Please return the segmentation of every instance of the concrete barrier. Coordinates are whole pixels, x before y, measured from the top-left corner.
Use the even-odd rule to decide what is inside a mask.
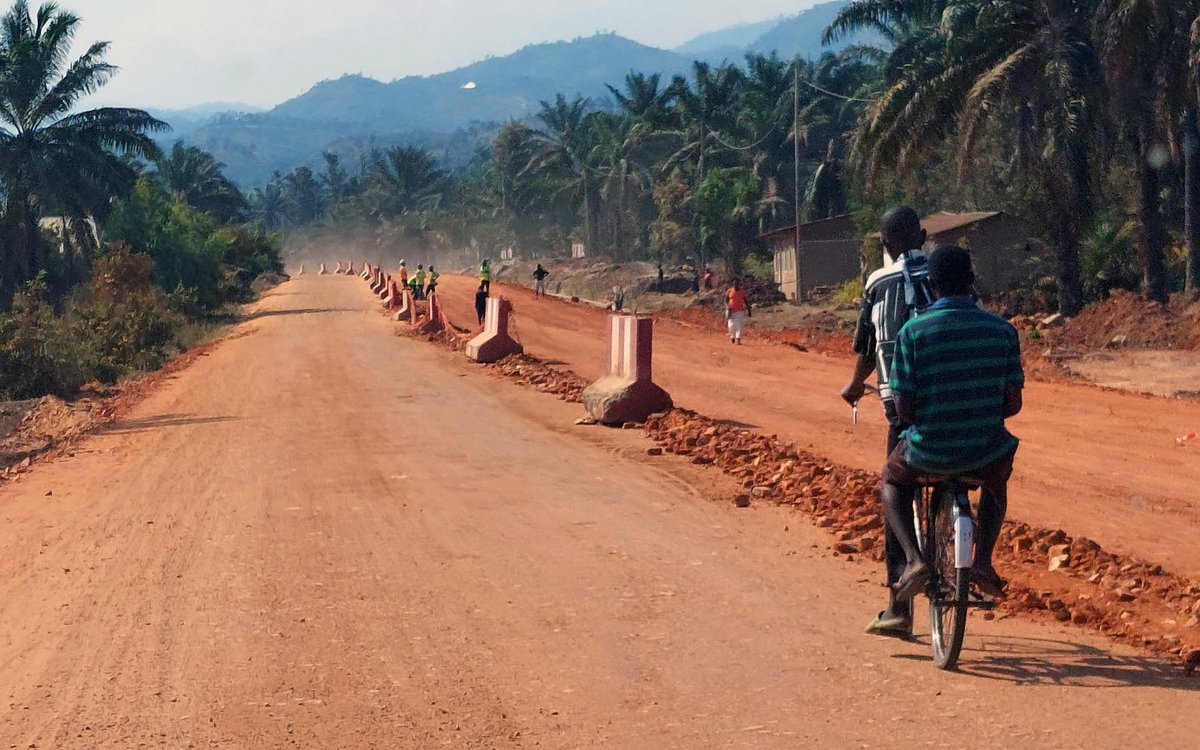
[[[382,289],[378,292],[378,296],[382,302],[387,299],[392,283],[392,276],[389,274],[384,274],[384,281]]]
[[[378,295],[383,287],[385,281],[381,270],[376,267],[371,286],[372,292]]]
[[[387,295],[384,300],[384,305],[389,311],[395,309],[400,306],[403,294],[401,289],[394,277],[390,277]]]
[[[510,337],[508,331],[510,315],[513,309],[510,301],[502,297],[490,297],[487,302],[483,332],[471,340],[466,346],[465,352],[469,358],[482,363],[492,363],[512,354],[523,354],[523,346]]]
[[[582,395],[584,404],[590,416],[599,422],[610,425],[644,421],[650,414],[668,410],[674,406],[668,393],[652,382],[653,319],[629,314],[614,314],[609,316],[610,353],[606,367],[607,374],[585,389]]]
[[[348,262],[346,273],[348,275],[356,275],[354,268],[353,260]]]
[[[301,264],[298,271],[296,275],[300,276],[304,275],[305,269],[304,264]]]
[[[403,322],[407,318],[409,323],[414,326],[417,324],[416,307],[410,290],[406,287],[400,290],[400,305],[394,318],[398,322]]]
[[[343,266],[341,261],[338,261],[335,269],[333,273],[336,274],[343,274],[344,272]]]
[[[325,263],[321,263],[319,269],[319,275],[326,275],[328,272]]]
[[[424,334],[432,334],[441,332],[447,327],[444,315],[436,292],[429,294],[426,301],[427,317],[425,322],[420,326],[419,331]]]
[[[362,273],[359,274],[360,278],[361,278],[365,281],[370,279],[372,273],[370,264],[364,262]]]

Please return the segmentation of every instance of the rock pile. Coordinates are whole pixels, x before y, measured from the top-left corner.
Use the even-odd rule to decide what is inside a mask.
[[[530,386],[541,392],[552,394],[569,403],[582,403],[581,393],[588,384],[571,371],[558,370],[526,355],[511,355],[490,366],[497,373],[522,385]]]
[[[1165,572],[1160,566],[1107,552],[1091,540],[1010,520],[1001,538],[996,555],[998,569],[1011,578],[1010,595],[1000,611],[1027,613],[1094,629],[1157,652],[1177,654],[1185,660],[1200,647],[1200,584]],[[684,409],[650,417],[644,428],[665,451],[690,458],[694,464],[715,466],[741,481],[743,492],[733,499],[740,507],[755,499],[791,505],[812,516],[814,524],[833,535],[833,553],[883,559],[878,477],[869,473],[841,467],[777,438],[722,424]]]

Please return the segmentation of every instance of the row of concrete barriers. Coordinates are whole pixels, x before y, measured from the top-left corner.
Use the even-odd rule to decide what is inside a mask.
[[[671,409],[673,405],[670,395],[653,381],[653,318],[618,311],[608,316],[609,357],[606,362],[606,374],[583,391],[583,402],[591,418],[601,423],[613,425],[643,421],[651,414]],[[450,329],[436,291],[431,291],[425,300],[422,313],[411,290],[402,286],[380,268],[365,262],[359,276],[369,283],[371,290],[397,321],[406,322],[424,334],[435,334]],[[466,344],[465,351],[468,358],[481,363],[494,363],[508,356],[523,353],[523,346],[508,333],[513,306],[506,297],[489,297],[486,305],[483,330]],[[334,274],[355,275],[353,262],[338,263]],[[322,263],[321,273],[327,273]]]

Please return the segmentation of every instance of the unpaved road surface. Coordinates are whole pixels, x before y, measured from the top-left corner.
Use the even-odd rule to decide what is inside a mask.
[[[667,458],[648,459],[640,433],[571,427],[579,408],[490,378],[449,352],[397,336],[357,279],[307,276],[276,289],[239,333],[166,384],[112,429],[0,489],[0,748],[401,748],[1190,747],[1200,735],[1200,679],[1079,632],[1016,621],[974,622],[961,675],[934,671],[922,645],[870,639],[859,632],[880,598],[875,567],[826,556],[829,539],[783,508],[732,509],[721,475]]]
[[[1032,382],[1026,388],[1024,412],[1010,422],[1013,432],[1022,439],[1010,499],[1011,515],[1036,525],[1094,539],[1106,548],[1163,565],[1168,570],[1195,578],[1200,572],[1200,466],[1200,447],[1178,447],[1176,437],[1200,430],[1200,403],[1109,391],[1089,386]],[[874,471],[882,466],[884,419],[877,403],[863,402],[857,429],[851,423],[849,408],[837,397],[853,369],[849,358],[829,357],[755,340],[752,330],[744,346],[734,349],[723,336],[664,322],[655,330],[655,379],[673,395],[676,404],[714,417],[747,424],[788,439],[842,465]],[[564,364],[587,378],[598,377],[605,363],[604,311],[554,300],[536,300],[529,290],[498,284],[496,290],[514,299],[516,331],[531,355]],[[443,276],[439,285],[450,318],[457,323],[473,322],[473,279]]]

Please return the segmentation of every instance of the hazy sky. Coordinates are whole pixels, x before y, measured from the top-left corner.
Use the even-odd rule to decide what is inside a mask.
[[[84,18],[79,43],[107,40],[113,44],[109,59],[122,70],[95,98],[96,102],[153,107],[180,107],[215,101],[271,106],[301,93],[318,81],[358,72],[382,80],[447,71],[491,55],[505,55],[529,43],[569,39],[609,30],[654,46],[673,47],[701,33],[739,23],[763,20],[809,8],[819,0],[337,0],[59,0],[59,4]]]

